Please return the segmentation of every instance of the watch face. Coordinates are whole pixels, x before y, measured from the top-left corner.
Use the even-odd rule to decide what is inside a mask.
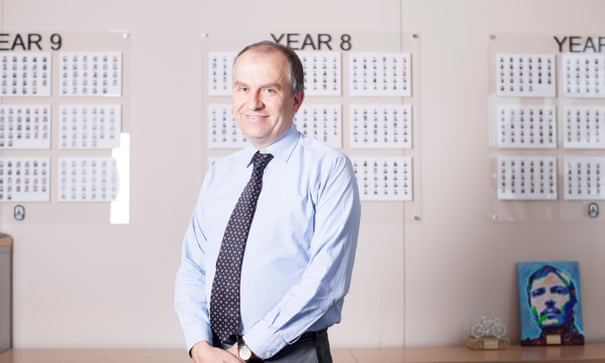
[[[239,352],[239,357],[244,360],[247,360],[251,358],[252,354],[252,353],[248,346],[244,344],[245,345],[239,345],[238,354]]]

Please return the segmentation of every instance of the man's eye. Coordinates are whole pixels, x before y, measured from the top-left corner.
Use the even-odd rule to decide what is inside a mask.
[[[532,297],[537,297],[543,295],[545,293],[545,289],[543,288],[539,288],[534,290],[531,292]]]
[[[558,294],[566,294],[568,293],[568,289],[566,287],[560,286],[555,286],[551,288],[551,293]]]

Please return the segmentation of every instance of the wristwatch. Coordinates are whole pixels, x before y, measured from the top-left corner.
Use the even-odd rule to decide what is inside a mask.
[[[242,336],[238,336],[238,352],[239,358],[247,362],[248,360],[252,358],[253,354],[251,350],[247,345],[244,340]]]

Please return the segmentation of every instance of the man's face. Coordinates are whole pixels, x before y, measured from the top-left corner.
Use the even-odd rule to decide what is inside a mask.
[[[270,145],[285,134],[293,122],[294,115],[300,106],[304,97],[303,91],[292,96],[290,84],[288,80],[289,65],[285,56],[276,50],[268,52],[251,49],[239,56],[234,66],[234,82],[232,102],[234,116],[239,127],[250,142],[258,148],[262,149]]]
[[[534,281],[530,290],[530,303],[532,313],[541,327],[558,327],[563,325],[571,318],[574,304],[571,294],[569,283],[567,283],[554,273],[549,274]]]

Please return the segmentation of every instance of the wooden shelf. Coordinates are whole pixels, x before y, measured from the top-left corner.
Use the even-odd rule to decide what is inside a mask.
[[[457,347],[417,347],[395,348],[345,348],[333,349],[334,363],[410,363],[487,362],[501,363],[514,362],[585,362],[590,363],[605,362],[605,343],[594,343],[580,346],[521,347],[514,345],[505,350],[472,350],[463,346]],[[0,354],[0,363],[60,362],[65,363],[122,363],[192,363],[183,350],[175,349],[22,349],[13,349]]]
[[[600,343],[581,346],[558,346],[536,347],[523,347],[516,345],[511,345],[510,349],[500,350],[472,350],[466,347],[410,347],[402,348],[399,362],[414,363],[428,363],[469,362],[495,362],[499,363],[520,362],[555,362],[559,361],[576,362],[605,362],[605,344]],[[372,352],[355,349],[355,356],[359,362],[372,362]],[[386,360],[383,362],[398,362]]]

